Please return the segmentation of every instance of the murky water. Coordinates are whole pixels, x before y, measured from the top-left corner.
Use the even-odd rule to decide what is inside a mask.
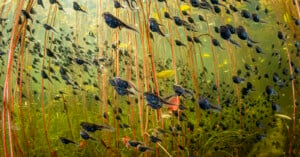
[[[299,116],[298,102],[300,90],[299,81],[300,71],[299,64],[300,49],[299,45],[300,11],[296,0],[172,0],[99,0],[95,1],[83,0],[75,1],[49,0],[1,0],[0,5],[0,21],[1,25],[0,44],[0,93],[2,102],[1,119],[2,139],[0,143],[1,156],[192,156],[299,156]]]

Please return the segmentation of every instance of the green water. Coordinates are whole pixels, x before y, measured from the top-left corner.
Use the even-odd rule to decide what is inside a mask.
[[[87,13],[75,11],[71,0],[59,1],[60,5],[50,4],[48,0],[43,0],[44,8],[35,1],[17,1],[1,0],[0,5],[0,17],[5,20],[1,23],[0,50],[5,53],[0,55],[0,98],[3,102],[1,112],[1,126],[2,139],[0,143],[1,156],[142,156],[299,156],[299,117],[298,100],[300,91],[299,78],[299,28],[297,24],[298,14],[295,1],[289,0],[283,1],[251,0],[240,2],[234,0],[218,1],[223,5],[214,5],[209,1],[210,6],[221,8],[221,14],[212,9],[194,8],[189,1],[168,0],[168,9],[165,3],[154,0],[138,1],[132,5],[137,9],[130,9],[125,1],[119,1],[125,8],[114,9],[114,1],[108,0],[91,1],[87,0],[77,1]],[[191,97],[179,96],[181,106],[179,110],[170,111],[166,102],[159,110],[153,109],[145,98],[144,92],[158,93],[161,101],[170,101],[164,98],[174,94],[173,84],[179,85],[193,92]],[[236,29],[242,25],[253,42],[251,47],[235,33],[231,32],[231,40],[224,40],[215,29],[230,23]],[[137,89],[134,94],[120,95],[112,85],[109,80],[118,77],[125,80]],[[137,29],[139,33],[123,28],[111,29],[104,20],[103,12],[109,12],[127,24]],[[114,127],[114,131],[102,130],[87,133],[94,139],[85,139],[79,134],[84,128],[79,124],[86,122]],[[176,16],[188,22],[188,17],[194,19],[195,23],[182,24],[194,27],[197,31],[188,31],[185,26],[177,26],[172,19],[164,18],[164,12],[168,12],[172,17]],[[32,8],[36,11],[29,14],[33,20],[26,19],[24,14],[20,15],[19,23],[14,29],[14,21],[18,22],[17,14],[20,10],[19,6],[23,9]],[[149,17],[156,19],[165,37],[160,35],[149,28]],[[258,13],[261,23],[241,17],[241,10],[247,10],[250,14]],[[211,106],[216,106],[222,109],[203,109],[198,103],[203,98],[207,99]],[[125,138],[140,142],[139,147],[127,147]],[[202,44],[188,41],[187,36],[200,38]],[[57,31],[46,31],[42,25],[47,23]],[[67,144],[60,141],[61,136],[77,143]],[[162,139],[157,143],[151,142],[149,135]],[[267,95],[266,86],[271,86],[275,93]],[[55,53],[56,59],[46,54],[47,48]],[[142,153],[138,148],[145,145],[150,150]],[[243,79],[240,83],[234,83],[233,75]],[[212,39],[217,39],[221,46],[213,46]],[[186,8],[188,16],[181,12],[179,8]],[[9,56],[13,53],[12,64],[8,64]],[[185,46],[176,45],[175,40],[181,41]],[[40,76],[43,69],[49,78]],[[204,22],[197,19],[200,14],[205,18]],[[282,41],[278,36],[279,31],[284,35]],[[14,52],[9,48],[17,42]],[[255,52],[257,47],[262,48],[262,53]],[[62,74],[62,67],[66,70],[66,75]],[[78,59],[83,60],[82,64],[77,63]],[[234,6],[239,11],[235,11],[230,5]],[[11,42],[12,37],[19,39]],[[7,73],[6,67],[12,66]],[[64,11],[58,9],[61,4]],[[250,82],[253,89],[247,87]],[[245,68],[245,64],[249,65],[250,69]],[[236,42],[239,46],[234,45],[232,41]],[[278,108],[272,107],[276,103]],[[243,93],[246,87],[248,92]],[[168,70],[170,75],[165,74]],[[105,61],[100,60],[104,57]]]

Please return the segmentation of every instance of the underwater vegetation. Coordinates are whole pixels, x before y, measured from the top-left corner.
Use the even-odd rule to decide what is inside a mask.
[[[196,157],[201,156],[300,156],[300,120],[299,115],[300,81],[300,12],[298,0],[0,0],[0,76],[1,124],[0,156],[83,156],[178,156]]]

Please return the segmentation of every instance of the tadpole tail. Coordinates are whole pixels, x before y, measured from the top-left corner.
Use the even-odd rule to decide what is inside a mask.
[[[132,26],[126,25],[128,24],[123,24],[123,28],[124,27],[128,29],[136,32],[139,33],[139,31],[137,29]]]
[[[248,41],[249,41],[256,44],[256,43],[260,43],[256,41],[255,41],[248,37]]]
[[[231,39],[229,39],[229,42],[238,47],[241,47],[240,44],[235,41]]]

